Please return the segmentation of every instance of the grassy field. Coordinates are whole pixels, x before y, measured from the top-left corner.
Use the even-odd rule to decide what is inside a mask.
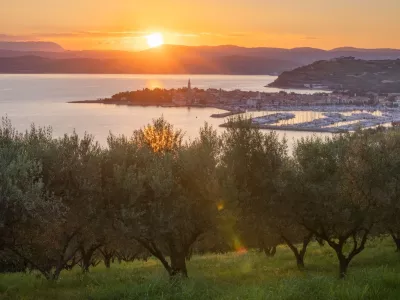
[[[0,299],[102,299],[106,300],[121,299],[223,299],[227,300],[240,299],[300,299],[363,299],[400,299],[400,253],[395,253],[391,239],[369,241],[367,249],[354,259],[350,266],[348,277],[344,280],[337,279],[337,259],[328,246],[321,247],[317,244],[311,244],[306,257],[306,270],[302,272],[298,271],[291,252],[287,247],[280,247],[273,259],[256,252],[249,252],[245,254],[208,255],[195,257],[188,263],[190,278],[172,286],[165,272],[157,261],[152,259],[147,262],[136,262],[124,264],[115,264],[108,270],[101,266],[92,269],[90,274],[82,275],[79,268],[63,272],[58,282],[49,282],[34,274],[14,274],[0,275]]]

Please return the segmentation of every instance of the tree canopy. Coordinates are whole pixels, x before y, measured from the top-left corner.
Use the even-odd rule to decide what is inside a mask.
[[[34,127],[23,133],[18,133],[6,118],[0,128],[0,271],[36,270],[49,280],[57,280],[61,272],[79,266],[85,273],[102,260],[108,268],[113,260],[126,261],[156,257],[164,267],[168,275],[174,278],[188,276],[187,262],[195,253],[259,250],[272,257],[280,244],[285,244],[292,250],[296,263],[301,270],[307,267],[304,261],[308,245],[313,239],[332,248],[337,257],[340,277],[344,277],[352,260],[367,247],[367,241],[371,236],[390,235],[395,243],[396,249],[400,250],[400,224],[397,216],[400,211],[399,169],[400,132],[394,129],[368,130],[325,138],[311,137],[297,141],[292,156],[288,153],[286,141],[279,139],[277,134],[253,128],[247,119],[239,117],[230,121],[236,124],[220,135],[206,123],[195,140],[185,142],[184,133],[160,117],[144,128],[134,131],[131,137],[110,135],[107,147],[101,147],[89,133],[81,136],[75,133],[54,138],[50,129]]]

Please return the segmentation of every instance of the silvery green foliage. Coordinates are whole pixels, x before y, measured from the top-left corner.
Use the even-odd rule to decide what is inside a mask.
[[[219,144],[215,131],[206,125],[201,131],[199,138],[184,145],[179,142],[164,143],[164,141],[176,141],[180,133],[175,131],[172,126],[161,119],[143,129],[144,133],[149,127],[163,133],[160,141],[160,134],[151,135],[155,138],[144,143],[136,138],[143,135],[137,132],[131,140],[121,137],[109,136],[110,155],[114,157],[113,175],[115,193],[121,197],[114,199],[119,204],[121,222],[127,232],[144,246],[163,263],[170,275],[187,275],[185,260],[193,243],[205,232],[213,226],[217,209],[216,184],[215,168]],[[166,256],[170,256],[171,262],[166,261]],[[172,137],[164,137],[166,133]]]
[[[0,147],[0,204],[1,208],[0,213],[0,227],[7,229],[7,226],[17,223],[25,223],[31,218],[41,218],[40,214],[45,204],[44,195],[43,183],[40,177],[41,165],[37,162],[30,160],[27,155],[23,150],[14,147],[11,145],[7,147]]]
[[[100,210],[102,204],[100,178],[100,156],[102,152],[98,144],[94,142],[93,137],[86,134],[81,138],[75,133],[57,139],[52,137],[51,128],[38,128],[34,126],[23,134],[17,133],[6,119],[4,124],[0,131],[0,156],[2,165],[0,190],[4,196],[2,200],[6,209],[3,223],[7,228],[8,240],[5,246],[29,263],[30,267],[39,270],[47,279],[57,279],[60,273],[74,256],[82,244],[96,243],[99,236],[99,224],[102,214]]]
[[[187,276],[186,261],[191,255],[193,244],[203,236],[217,240],[222,231],[228,242],[222,244],[223,250],[245,246],[261,248],[269,253],[279,243],[286,242],[301,262],[311,233],[335,250],[340,263],[340,275],[344,276],[351,260],[364,249],[365,243],[371,233],[390,233],[400,246],[400,225],[398,221],[400,187],[400,134],[396,131],[368,131],[336,136],[328,139],[310,138],[299,141],[292,157],[287,156],[286,141],[280,141],[275,133],[264,133],[251,127],[248,120],[240,120],[243,126],[233,126],[221,137],[207,124],[201,129],[198,139],[184,143],[181,132],[161,118],[141,130],[135,132],[131,138],[109,135],[108,148],[102,149],[89,133],[80,137],[75,133],[54,139],[50,128],[32,127],[24,133],[17,133],[8,119],[4,119],[0,131],[0,252],[0,260],[7,256],[21,268],[26,266],[39,271],[48,279],[57,279],[62,271],[84,260],[83,268],[86,272],[91,263],[97,261],[100,253],[110,261],[112,255],[128,260],[139,257],[145,258],[144,249],[159,260],[171,276],[178,275]],[[220,251],[218,243],[209,243],[215,251]],[[303,242],[303,249],[296,249],[296,242]]]
[[[301,217],[301,222],[306,228],[325,241],[334,249],[338,257],[340,265],[340,276],[343,277],[346,273],[348,265],[353,258],[363,250],[368,237],[379,216],[376,207],[380,194],[379,187],[381,183],[379,176],[382,166],[376,154],[376,146],[373,135],[367,133],[357,132],[358,133],[335,136],[324,140],[318,138],[304,139],[299,142],[295,150],[296,169],[297,175],[294,181],[298,200],[296,207],[297,212]]]
[[[3,119],[3,123],[0,129],[0,231],[1,235],[0,240],[3,247],[13,246],[19,242],[19,238],[25,235],[34,226],[45,226],[49,224],[53,216],[61,215],[63,210],[61,203],[54,198],[46,191],[42,177],[42,172],[43,168],[40,161],[30,156],[29,152],[24,143],[24,135],[15,131],[8,119]]]
[[[294,215],[289,209],[292,203],[292,197],[286,193],[289,184],[287,180],[292,163],[288,156],[286,140],[280,140],[275,132],[266,133],[252,126],[251,121],[242,117],[237,117],[230,120],[236,126],[229,126],[223,136],[223,152],[221,166],[221,182],[225,192],[226,206],[235,212],[236,222],[236,232],[241,233],[241,243],[248,247],[258,247],[263,251],[275,247],[282,242],[290,245],[296,256],[300,253],[294,245],[306,238],[305,248],[310,240],[310,233],[299,225]]]
[[[392,237],[396,245],[396,250],[400,252],[400,222],[399,218],[400,210],[400,134],[398,130],[391,130],[387,131],[383,131],[371,132],[370,135],[373,135],[374,155],[374,160],[378,164],[379,170],[374,174],[373,178],[375,190],[375,196],[377,203],[375,209],[378,213],[376,217],[377,223],[375,227],[375,233],[380,234],[385,234],[389,233]]]
[[[35,263],[37,268],[47,277],[51,279],[57,279],[60,273],[72,259],[76,256],[79,249],[86,249],[98,244],[103,237],[101,225],[103,213],[102,206],[100,171],[101,150],[98,144],[94,142],[93,137],[87,134],[81,138],[74,133],[57,139],[51,138],[47,139],[36,135],[26,140],[26,146],[34,156],[42,162],[43,166],[42,176],[46,191],[61,201],[62,205],[65,209],[64,214],[53,219],[53,225],[45,230],[42,235],[29,244],[31,250],[25,258]]]

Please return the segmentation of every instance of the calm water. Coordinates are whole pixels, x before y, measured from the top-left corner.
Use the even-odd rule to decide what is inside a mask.
[[[0,75],[0,115],[7,115],[18,130],[25,130],[33,123],[43,126],[52,126],[56,136],[71,132],[75,129],[79,133],[88,132],[95,135],[96,139],[104,145],[110,131],[116,134],[130,135],[133,130],[144,126],[153,119],[163,115],[167,120],[185,131],[188,138],[193,138],[197,136],[199,128],[207,121],[217,128],[224,120],[210,118],[210,115],[220,110],[209,108],[190,108],[132,107],[115,106],[98,104],[69,104],[68,101],[81,100],[91,100],[110,96],[118,92],[146,88],[176,88],[186,86],[189,76],[192,82],[193,87],[204,88],[220,88],[228,90],[238,89],[256,91],[278,91],[280,90],[263,87],[277,78],[273,76],[255,76],[183,75]],[[283,137],[284,133],[290,141],[311,134],[302,132],[279,132]],[[299,118],[306,119],[303,111]],[[302,90],[297,92],[307,92]],[[217,129],[222,132],[222,128]]]

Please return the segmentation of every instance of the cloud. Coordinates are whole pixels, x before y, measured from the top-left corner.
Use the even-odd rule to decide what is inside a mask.
[[[173,33],[173,35],[181,37],[197,37],[200,35],[193,33],[182,33],[177,32]]]
[[[207,36],[223,37],[227,38],[232,37],[242,37],[249,36],[252,34],[245,32],[231,32],[225,33],[207,32],[201,32],[200,35]]]
[[[36,39],[32,36],[26,35],[16,35],[0,34],[0,41],[16,41],[14,42],[21,41],[34,40]]]
[[[115,38],[138,37],[142,37],[147,32],[139,31],[81,31],[76,31],[72,32],[65,32],[43,33],[34,33],[26,35],[16,35],[0,34],[0,41],[24,41],[31,40],[55,39],[84,38],[100,39]]]
[[[42,37],[46,37],[53,38],[51,37],[60,38],[111,38],[134,37],[138,37],[142,36],[147,33],[146,32],[140,31],[80,31],[76,32],[54,33],[42,34],[38,34],[36,35]]]
[[[231,33],[225,35],[227,36],[234,37],[242,37],[249,36],[252,34],[245,32],[235,32]]]
[[[23,35],[18,35],[0,34],[0,41],[31,41],[46,40],[69,39],[111,39],[134,38],[140,38],[144,36],[150,32],[144,31],[72,31],[70,32],[61,32],[39,33],[34,33]],[[175,36],[187,38],[194,38],[202,36],[210,36],[224,38],[228,38],[243,37],[251,35],[245,32],[230,32],[226,33],[210,32],[202,32],[198,33],[192,32],[166,32],[166,35],[170,34]]]
[[[318,40],[321,38],[318,37],[310,36],[306,36],[301,39],[306,40]]]

